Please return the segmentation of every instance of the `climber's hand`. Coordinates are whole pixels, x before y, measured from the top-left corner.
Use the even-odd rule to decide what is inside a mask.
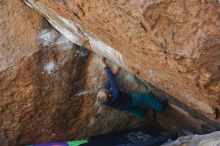
[[[106,61],[105,63],[105,58],[102,56],[98,57],[100,58],[100,63],[103,67],[107,66]]]
[[[117,65],[113,71],[113,74],[116,75],[117,75],[120,69],[119,65],[118,67]]]

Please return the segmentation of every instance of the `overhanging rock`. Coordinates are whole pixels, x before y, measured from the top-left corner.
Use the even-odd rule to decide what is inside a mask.
[[[26,4],[47,18],[47,19],[51,24],[53,26],[68,39],[72,42],[80,46],[83,46],[88,48],[100,55],[103,55],[118,64],[124,67],[125,67],[124,60],[119,52],[93,35],[85,30],[78,24],[61,16],[55,11],[49,8],[43,4],[36,2],[32,0],[27,0],[29,1],[25,1]]]
[[[136,2],[132,0],[120,2],[104,0],[100,1],[79,1],[75,0],[71,1],[56,2],[52,0],[25,0],[26,4],[44,16],[54,27],[71,41],[79,45],[90,49],[97,53],[110,59],[122,67],[137,75],[151,83],[160,89],[175,97],[182,102],[200,112],[211,119],[218,121],[217,115],[220,105],[219,101],[220,91],[220,64],[219,60],[220,54],[219,48],[220,22],[218,18],[219,8],[217,1],[211,0],[209,2],[201,1],[183,1],[179,0],[169,1],[165,0]],[[205,23],[211,19],[211,24]]]

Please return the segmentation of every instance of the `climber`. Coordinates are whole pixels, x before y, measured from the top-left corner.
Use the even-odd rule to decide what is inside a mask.
[[[115,78],[114,75],[111,70],[107,65],[104,57],[100,57],[100,64],[103,66],[108,78],[108,79],[104,87],[101,88],[97,93],[97,100],[102,104],[118,109],[118,110],[127,111],[131,113],[137,118],[141,119],[144,118],[145,114],[145,110],[141,109],[140,106],[145,104],[149,106],[158,111],[163,111],[166,106],[168,105],[166,101],[161,102],[157,100],[154,96],[147,93],[141,92],[135,92],[130,94],[120,91]]]

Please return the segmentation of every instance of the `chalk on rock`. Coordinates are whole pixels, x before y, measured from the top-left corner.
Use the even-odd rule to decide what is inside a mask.
[[[88,49],[81,47],[80,47],[76,49],[75,54],[76,57],[83,57],[81,58],[87,57],[89,52],[88,53]]]
[[[52,61],[48,63],[44,66],[44,69],[47,73],[49,76],[52,72],[53,74],[58,68],[56,64],[55,65],[54,61]]]
[[[58,37],[59,37],[60,34],[55,30],[53,28],[52,30],[48,29],[45,29],[41,31],[39,35],[39,38],[40,42],[43,47],[47,47],[53,45]]]
[[[56,42],[57,46],[58,44],[59,46],[62,50],[68,50],[72,48],[73,47],[73,43],[68,40],[63,34],[62,36],[60,36]]]

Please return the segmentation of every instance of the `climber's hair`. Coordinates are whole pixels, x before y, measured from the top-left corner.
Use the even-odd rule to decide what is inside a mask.
[[[97,98],[98,102],[102,103],[100,104],[104,104],[107,103],[109,100],[109,91],[103,87],[101,87],[97,92],[96,96],[97,94]]]

